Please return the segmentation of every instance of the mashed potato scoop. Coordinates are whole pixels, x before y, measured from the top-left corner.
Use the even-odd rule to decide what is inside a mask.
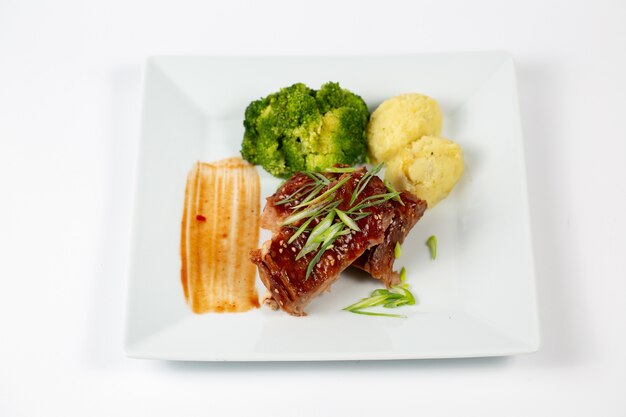
[[[387,162],[386,178],[395,187],[400,190],[408,191],[422,199],[426,200],[430,209],[448,195],[463,173],[464,167],[462,151],[461,147],[453,141],[441,137],[431,136],[425,136],[409,144],[405,149]]]
[[[393,157],[399,152],[404,150],[412,142],[426,136],[437,136],[441,134],[442,124],[442,115],[437,101],[425,95],[411,93],[397,96],[384,101],[372,114],[367,129],[368,146],[370,158],[375,162],[385,162]]]
[[[464,165],[461,147],[451,140],[440,137],[442,128],[442,114],[437,101],[425,95],[411,93],[397,96],[384,101],[372,114],[367,129],[368,152],[373,162],[384,162],[387,166],[386,179],[400,191],[407,191],[426,201],[430,209],[448,195],[463,173]]]

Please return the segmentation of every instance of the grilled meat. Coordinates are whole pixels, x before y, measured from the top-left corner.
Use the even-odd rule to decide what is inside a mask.
[[[372,277],[382,280],[387,287],[400,283],[398,272],[394,271],[393,267],[395,259],[395,249],[396,243],[402,244],[405,238],[413,227],[422,216],[427,207],[426,200],[421,200],[411,194],[403,191],[400,196],[404,205],[398,203],[394,204],[394,216],[392,222],[385,232],[385,237],[383,242],[369,249],[354,262],[352,266],[362,269],[371,274]]]
[[[377,176],[370,176],[368,181],[362,181],[366,175],[366,170],[362,168],[351,173],[339,174],[321,174],[331,182],[318,191],[318,196],[341,182],[343,184],[329,195],[337,209],[347,212],[360,204],[377,203],[351,213],[359,230],[345,230],[314,264],[307,278],[307,270],[320,249],[311,252],[297,259],[298,255],[305,245],[313,228],[322,221],[323,215],[315,218],[310,222],[309,229],[288,243],[306,218],[285,226],[284,222],[320,182],[303,173],[296,174],[280,187],[275,194],[269,197],[261,219],[261,226],[274,232],[272,239],[264,243],[260,249],[251,252],[251,259],[257,266],[262,280],[275,304],[292,315],[305,315],[304,308],[314,297],[326,290],[336,281],[343,270],[352,264],[366,270],[389,286],[397,280],[398,274],[393,272],[393,253],[396,242],[401,242],[423,213],[426,203],[407,193],[400,193],[403,205],[399,201],[381,198],[390,194],[385,185]],[[351,203],[351,198],[357,188],[363,188],[356,199]]]

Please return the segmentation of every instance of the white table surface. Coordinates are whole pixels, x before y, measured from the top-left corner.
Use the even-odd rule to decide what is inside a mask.
[[[493,1],[355,2],[315,1],[299,7],[295,2],[121,1],[0,1],[0,416],[109,416],[292,415],[555,416],[626,416],[626,23],[626,1],[591,2]],[[132,182],[137,146],[140,69],[144,56],[152,54],[352,54],[482,50],[504,49],[514,54],[519,78],[543,343],[538,353],[505,358],[378,362],[294,363],[173,363],[125,358],[121,349]]]

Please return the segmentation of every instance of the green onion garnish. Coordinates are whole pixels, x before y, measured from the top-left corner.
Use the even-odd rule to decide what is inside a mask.
[[[325,206],[323,204],[319,205],[313,206],[301,211],[296,212],[289,216],[284,220],[282,224],[283,226],[291,224],[303,219],[310,217],[317,217],[323,210]]]
[[[301,206],[315,198],[316,198],[319,193],[326,185],[322,183],[320,184],[319,184],[302,200],[298,206],[295,207]]]
[[[299,194],[310,188],[314,188],[315,187],[315,183],[306,183],[291,194],[283,199],[275,203],[275,205],[281,205],[289,203],[294,201]]]
[[[318,172],[313,172],[313,175],[323,183],[326,185],[330,184],[331,180],[322,174]]]
[[[316,225],[312,230],[307,243],[312,242],[319,242],[323,241],[323,235],[327,230],[333,223],[335,216],[336,211],[332,210],[327,214],[325,218]]]
[[[330,173],[351,173],[355,171],[355,167],[331,167],[323,169],[323,172]]]
[[[367,315],[374,316],[379,316],[397,318],[407,318],[407,316],[398,314],[394,314],[382,313],[374,312],[359,310],[350,310],[350,312],[357,314]]]
[[[390,193],[392,193],[396,194],[392,199],[398,202],[403,206],[404,206],[404,204],[400,196],[400,193],[394,188],[390,182],[385,179],[384,182],[385,185],[387,189]]]
[[[324,239],[322,243],[323,246],[330,246],[339,236],[340,232],[344,229],[344,225],[341,223],[336,223],[328,229],[324,235]]]
[[[437,240],[436,236],[432,235],[428,239],[426,243],[429,248],[432,260],[436,259],[437,253]]]
[[[351,197],[350,202],[351,206],[356,200],[361,193],[366,187],[372,177],[376,176],[381,169],[383,168],[384,164],[380,163],[370,171],[366,172],[361,178],[358,183],[358,185],[355,189]]]
[[[399,259],[402,253],[402,248],[400,243],[398,242],[397,242],[394,248],[394,255],[395,259]]]
[[[335,211],[343,223],[348,227],[353,230],[357,231],[361,231],[356,222],[351,218],[344,212],[340,210],[336,209]]]
[[[358,204],[350,208],[346,213],[353,213],[360,210],[382,204],[390,199],[392,199],[398,195],[397,193],[388,193],[384,194],[379,194],[371,196],[365,198]]]
[[[415,298],[408,288],[408,284],[406,284],[406,269],[403,267],[400,273],[401,285],[392,286],[390,289],[377,289],[371,292],[370,296],[359,301],[343,309],[352,313],[376,316],[397,317],[405,318],[407,316],[401,315],[391,314],[368,311],[364,311],[363,309],[380,306],[387,308],[397,308],[406,305],[412,305],[416,304]]]
[[[291,237],[288,241],[288,244],[290,244],[297,239],[297,237],[305,231],[308,226],[314,219],[314,217],[310,217],[308,220],[303,223]]]
[[[346,183],[352,176],[346,176],[338,181],[335,185],[317,197],[309,201],[303,202],[293,208],[300,208],[309,205],[317,203],[321,201],[330,196],[338,189]]]
[[[306,281],[309,277],[314,267],[318,262],[325,251],[329,249],[334,241],[332,241],[328,244],[322,246],[313,259],[309,262],[305,276]]]

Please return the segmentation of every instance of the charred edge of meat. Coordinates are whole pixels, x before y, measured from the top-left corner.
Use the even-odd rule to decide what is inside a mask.
[[[393,270],[395,259],[395,247],[396,243],[402,244],[410,231],[421,218],[427,207],[426,201],[417,198],[409,193],[403,192],[401,196],[404,206],[397,204],[394,205],[394,217],[392,222],[385,232],[385,238],[382,243],[369,249],[351,265],[369,273],[374,278],[381,280],[387,288],[400,283],[399,274]]]

